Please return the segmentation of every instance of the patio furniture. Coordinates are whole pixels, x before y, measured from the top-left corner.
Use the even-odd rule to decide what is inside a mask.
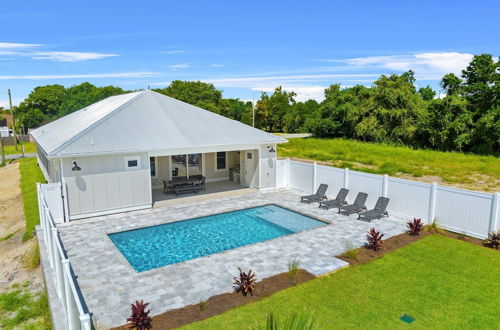
[[[359,214],[358,219],[362,220],[366,220],[370,221],[375,219],[379,219],[384,216],[388,216],[387,207],[389,202],[389,198],[385,197],[379,197],[376,204],[374,209]]]
[[[368,196],[368,194],[363,192],[359,192],[353,204],[342,206],[339,207],[339,209],[338,213],[343,213],[341,214],[349,215],[355,213],[359,213],[366,209],[366,208],[365,204]]]
[[[333,208],[338,208],[343,205],[347,204],[346,199],[349,190],[345,188],[341,188],[335,199],[325,200],[327,201],[321,201],[319,205],[320,208],[328,209]]]
[[[197,193],[201,190],[205,190],[205,184],[206,178],[201,175],[196,175],[188,178],[186,177],[175,177],[171,179],[173,180],[168,181],[162,180],[164,185],[164,193],[168,194],[169,193],[174,193],[178,196],[180,193],[193,192]]]
[[[198,186],[193,183],[189,183],[189,184],[178,185],[174,187],[174,191],[177,196],[182,193],[192,193],[190,192],[199,193],[197,192],[201,189]]]
[[[326,193],[328,186],[327,184],[320,184],[320,186],[318,188],[316,193],[311,195],[303,196],[301,198],[301,202],[308,203],[316,202],[320,202],[321,200],[326,199]]]

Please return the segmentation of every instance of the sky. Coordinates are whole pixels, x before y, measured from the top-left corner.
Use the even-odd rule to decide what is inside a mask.
[[[450,72],[460,74],[474,54],[487,53],[500,56],[500,1],[242,1],[86,1],[5,1],[0,11],[0,107],[7,104],[7,89],[11,88],[14,104],[19,104],[37,85],[60,84],[68,87],[86,81],[98,86],[113,85],[129,90],[166,87],[172,80],[198,80],[213,83],[225,96],[246,100],[259,99],[261,92],[272,92],[278,84],[288,91],[296,91],[299,102],[311,98],[322,101],[324,88],[339,82],[344,88],[358,84],[369,85],[381,74],[400,73],[412,69],[415,73],[417,87],[430,86],[441,93],[439,83],[443,75]]]

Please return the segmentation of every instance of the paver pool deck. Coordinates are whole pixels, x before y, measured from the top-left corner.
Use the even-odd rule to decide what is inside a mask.
[[[299,196],[304,194],[286,189],[277,191],[259,192],[182,204],[80,220],[58,226],[63,243],[70,260],[82,294],[94,320],[99,326],[110,327],[125,324],[130,312],[130,304],[136,300],[149,301],[153,316],[169,310],[197,303],[211,296],[231,291],[233,278],[237,273],[237,267],[254,270],[259,280],[287,271],[289,260],[298,259],[301,267],[317,275],[325,274],[343,267],[348,263],[334,257],[345,251],[346,241],[357,247],[364,244],[366,232],[373,227],[385,234],[386,238],[400,234],[405,231],[405,219],[390,216],[370,223],[356,220],[357,215],[347,216],[337,214],[336,210],[319,209],[317,204],[304,204],[299,202]],[[130,265],[106,234],[241,209],[266,204],[275,204],[326,221],[329,225],[195,259],[138,273]]]

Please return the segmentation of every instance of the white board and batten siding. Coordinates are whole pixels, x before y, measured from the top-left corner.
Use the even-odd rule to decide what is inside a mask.
[[[277,171],[276,188],[283,188],[287,187],[307,194],[314,193],[321,183],[328,184],[327,196],[334,199],[341,187],[349,188],[348,202],[353,202],[358,192],[364,192],[368,194],[368,199],[366,204],[369,209],[374,207],[378,197],[383,196],[390,198],[388,209],[390,214],[410,219],[415,218],[421,218],[424,222],[429,223],[436,220],[439,226],[454,232],[461,233],[482,239],[488,236],[488,232],[500,230],[500,194],[497,192],[493,194],[474,191],[390,177],[386,175],[378,175],[325,166],[287,159],[277,160]]]
[[[152,206],[150,171],[149,172],[149,156],[145,153],[140,154],[130,154],[71,158],[66,158],[62,160],[63,167],[62,172],[64,176],[68,194],[68,204],[70,219],[75,219],[106,214],[114,213],[118,210],[133,210]],[[126,161],[127,157],[137,157],[140,161],[137,169],[126,169]],[[73,160],[77,161],[80,171],[72,171]]]

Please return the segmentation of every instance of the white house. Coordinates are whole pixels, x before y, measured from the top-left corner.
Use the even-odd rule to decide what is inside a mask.
[[[30,133],[37,146],[38,162],[48,182],[61,183],[63,197],[67,220],[152,207],[154,200],[153,189],[162,187],[162,179],[166,181],[181,177],[203,176],[207,182],[232,180],[246,187],[261,189],[271,189],[275,188],[276,166],[276,145],[287,140],[155,92],[147,90],[110,97],[36,129]]]

